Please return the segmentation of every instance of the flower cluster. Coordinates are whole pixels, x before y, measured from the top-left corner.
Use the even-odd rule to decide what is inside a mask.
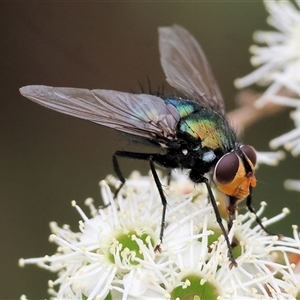
[[[74,232],[66,225],[60,227],[55,221],[50,224],[51,233],[50,240],[58,246],[55,254],[38,258],[20,259],[20,266],[33,264],[57,274],[57,279],[48,283],[52,299],[225,299],[300,299],[300,243],[298,227],[294,225],[292,237],[268,236],[255,221],[255,215],[247,211],[243,214],[239,212],[228,235],[230,240],[237,244],[232,251],[238,266],[231,268],[228,256],[228,247],[217,222],[206,191],[201,184],[195,187],[184,174],[173,172],[170,186],[166,177],[161,180],[168,200],[164,238],[158,252],[156,247],[160,242],[161,218],[162,210],[161,199],[151,175],[143,177],[135,171],[115,198],[110,187],[117,189],[119,182],[112,176],[100,183],[102,198],[105,206],[97,208],[92,199],[85,200],[90,214],[86,214],[73,200],[72,205],[80,215],[79,230]],[[265,92],[256,102],[257,106],[262,106],[270,102],[295,108],[291,115],[295,123],[295,129],[271,141],[271,147],[276,148],[282,145],[296,155],[300,154],[300,101],[298,97],[300,93],[300,8],[298,0],[294,3],[277,0],[272,1],[264,0],[270,15],[267,22],[278,31],[267,32],[257,31],[254,36],[255,41],[266,46],[251,46],[252,64],[258,67],[254,72],[235,81],[236,86],[241,88],[255,83],[268,86]],[[257,155],[260,163],[276,164],[282,157],[282,152]],[[268,220],[263,218],[263,226],[269,226],[285,217],[288,211],[285,207],[282,213]],[[299,182],[290,180],[285,183],[289,188],[300,189]],[[262,202],[257,213],[258,218],[263,215],[266,203]],[[215,193],[216,200],[222,202],[221,196]],[[239,119],[238,114],[232,114],[234,121]]]
[[[60,227],[55,223],[50,224],[51,232],[50,241],[58,245],[57,252],[50,256],[20,260],[20,265],[35,264],[57,274],[57,279],[49,282],[49,291],[54,299],[268,299],[290,299],[297,296],[299,289],[299,277],[294,264],[289,261],[290,254],[300,257],[300,244],[297,228],[294,228],[294,237],[280,239],[276,236],[267,236],[255,222],[255,218],[251,213],[239,214],[229,235],[230,240],[234,237],[240,244],[233,250],[238,266],[231,269],[227,254],[227,246],[216,220],[212,207],[207,198],[206,190],[200,185],[194,188],[187,180],[185,176],[178,173],[173,176],[170,187],[165,185],[165,191],[168,196],[168,206],[164,238],[160,251],[155,251],[155,247],[159,241],[161,214],[161,203],[158,191],[151,177],[142,177],[134,172],[115,200],[108,184],[114,185],[118,182],[113,177],[101,182],[101,191],[105,207],[97,209],[90,198],[85,201],[92,217],[87,216],[80,207],[73,203],[81,218],[78,232],[72,232],[67,225]],[[288,212],[285,208],[281,214],[263,222],[267,226],[282,219]],[[261,216],[265,206],[263,202],[256,215]]]
[[[251,59],[252,66],[259,67],[253,72],[246,76],[235,81],[236,87],[241,88],[248,86],[254,83],[268,86],[266,90],[260,98],[256,101],[256,105],[261,107],[270,102],[284,106],[295,108],[291,115],[296,128],[289,132],[272,140],[270,143],[271,148],[276,148],[283,146],[295,156],[300,155],[300,99],[298,98],[300,93],[300,6],[299,1],[292,2],[277,0],[271,1],[265,0],[264,3],[270,15],[267,20],[270,26],[274,27],[277,31],[257,31],[254,35],[254,40],[258,43],[266,45],[262,46],[254,45],[250,47],[250,51],[253,55]]]

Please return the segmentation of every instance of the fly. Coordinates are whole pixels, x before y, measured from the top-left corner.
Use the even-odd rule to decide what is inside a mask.
[[[255,150],[250,146],[239,143],[235,133],[226,118],[223,99],[203,51],[193,36],[185,29],[177,25],[170,27],[159,27],[159,47],[161,63],[168,83],[184,97],[172,96],[143,94],[136,94],[100,89],[93,90],[74,88],[61,88],[39,85],[25,86],[20,89],[21,94],[31,100],[50,109],[106,126],[142,139],[163,149],[164,153],[143,153],[124,151],[116,151],[113,155],[113,165],[115,172],[122,183],[119,189],[125,184],[125,179],[119,167],[118,158],[123,157],[149,161],[151,171],[160,195],[163,207],[160,235],[160,244],[156,246],[156,250],[160,250],[164,232],[167,201],[155,168],[155,164],[171,169],[179,168],[189,170],[189,177],[192,182],[205,184],[219,225],[227,243],[230,262],[230,268],[237,265],[232,252],[232,246],[222,221],[210,184],[211,179],[218,189],[228,197],[228,231],[232,228],[238,203],[246,197],[246,205],[249,211],[256,214],[252,204],[252,188],[256,186],[255,170],[256,158]],[[257,215],[256,220],[262,229],[269,234],[273,234],[266,229]]]

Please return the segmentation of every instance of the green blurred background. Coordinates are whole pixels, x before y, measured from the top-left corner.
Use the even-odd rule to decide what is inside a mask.
[[[193,2],[50,2],[0,2],[1,71],[0,90],[1,99],[0,154],[0,241],[1,245],[0,260],[0,299],[17,299],[24,293],[31,299],[47,298],[47,280],[51,277],[49,273],[34,266],[28,266],[23,269],[18,268],[18,259],[22,257],[36,257],[54,253],[55,246],[48,243],[49,222],[55,220],[61,225],[67,222],[76,232],[79,216],[70,204],[74,198],[82,207],[85,198],[92,197],[100,204],[98,182],[112,172],[111,155],[117,149],[132,149],[132,145],[115,132],[97,125],[54,112],[37,105],[22,97],[18,91],[19,87],[30,84],[112,89],[123,91],[139,91],[138,82],[147,87],[147,75],[153,87],[164,84],[164,75],[159,62],[157,27],[177,23],[187,28],[200,42],[211,64],[224,96],[228,110],[235,108],[233,80],[251,72],[248,49],[252,42],[252,33],[258,29],[268,29],[265,20],[267,15],[263,3],[258,1],[213,1]],[[257,208],[264,199],[269,205],[264,215],[271,216],[281,212],[282,206],[288,206],[292,212],[285,220],[272,226],[271,230],[291,235],[291,224],[298,223],[298,206],[300,195],[294,192],[284,191],[283,182],[285,178],[299,178],[299,159],[289,157],[277,167],[262,166],[257,173],[259,182],[254,194],[254,204]],[[269,150],[268,145],[269,140],[291,129],[293,125],[287,112],[259,123],[247,130],[244,140],[259,150]],[[148,172],[147,163],[122,160],[121,165],[127,176],[133,168]]]

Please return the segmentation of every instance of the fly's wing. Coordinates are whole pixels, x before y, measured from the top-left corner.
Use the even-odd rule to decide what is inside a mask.
[[[166,79],[170,85],[192,100],[196,101],[203,106],[211,108],[224,115],[225,113],[223,99],[208,62],[201,47],[193,36],[186,30],[180,26],[174,25],[171,27],[159,27],[159,47],[161,59],[161,63],[166,76]]]
[[[153,140],[160,140],[173,139],[176,134],[176,126],[180,118],[178,113],[173,105],[168,105],[160,98],[155,96],[144,94],[133,94],[108,90],[94,90],[71,88],[61,88],[38,85],[21,87],[20,93],[27,98],[41,105],[59,112],[83,119],[127,133]]]

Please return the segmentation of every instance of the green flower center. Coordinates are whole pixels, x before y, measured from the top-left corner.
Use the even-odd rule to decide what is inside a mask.
[[[207,237],[208,241],[208,247],[210,247],[213,243],[217,242],[219,238],[222,234],[222,232],[220,228],[211,228],[211,229],[214,233],[210,235]],[[234,238],[232,242],[232,249],[234,258],[238,258],[242,253],[242,249],[238,239]],[[200,243],[202,239],[199,239]]]
[[[116,236],[114,241],[110,248],[109,257],[109,261],[115,264],[117,259],[121,261],[126,264],[133,265],[139,265],[138,259],[144,259],[144,255],[142,250],[139,244],[141,243],[147,247],[148,247],[149,243],[153,246],[154,242],[152,238],[146,233],[142,233],[138,234],[135,229],[130,231],[121,233]]]
[[[214,284],[205,280],[204,278],[198,275],[190,274],[192,275],[185,276],[182,280],[182,284],[174,289],[171,293],[171,299],[192,300],[198,300],[203,299],[203,300],[207,299],[212,300],[217,299],[219,295],[218,287]]]

